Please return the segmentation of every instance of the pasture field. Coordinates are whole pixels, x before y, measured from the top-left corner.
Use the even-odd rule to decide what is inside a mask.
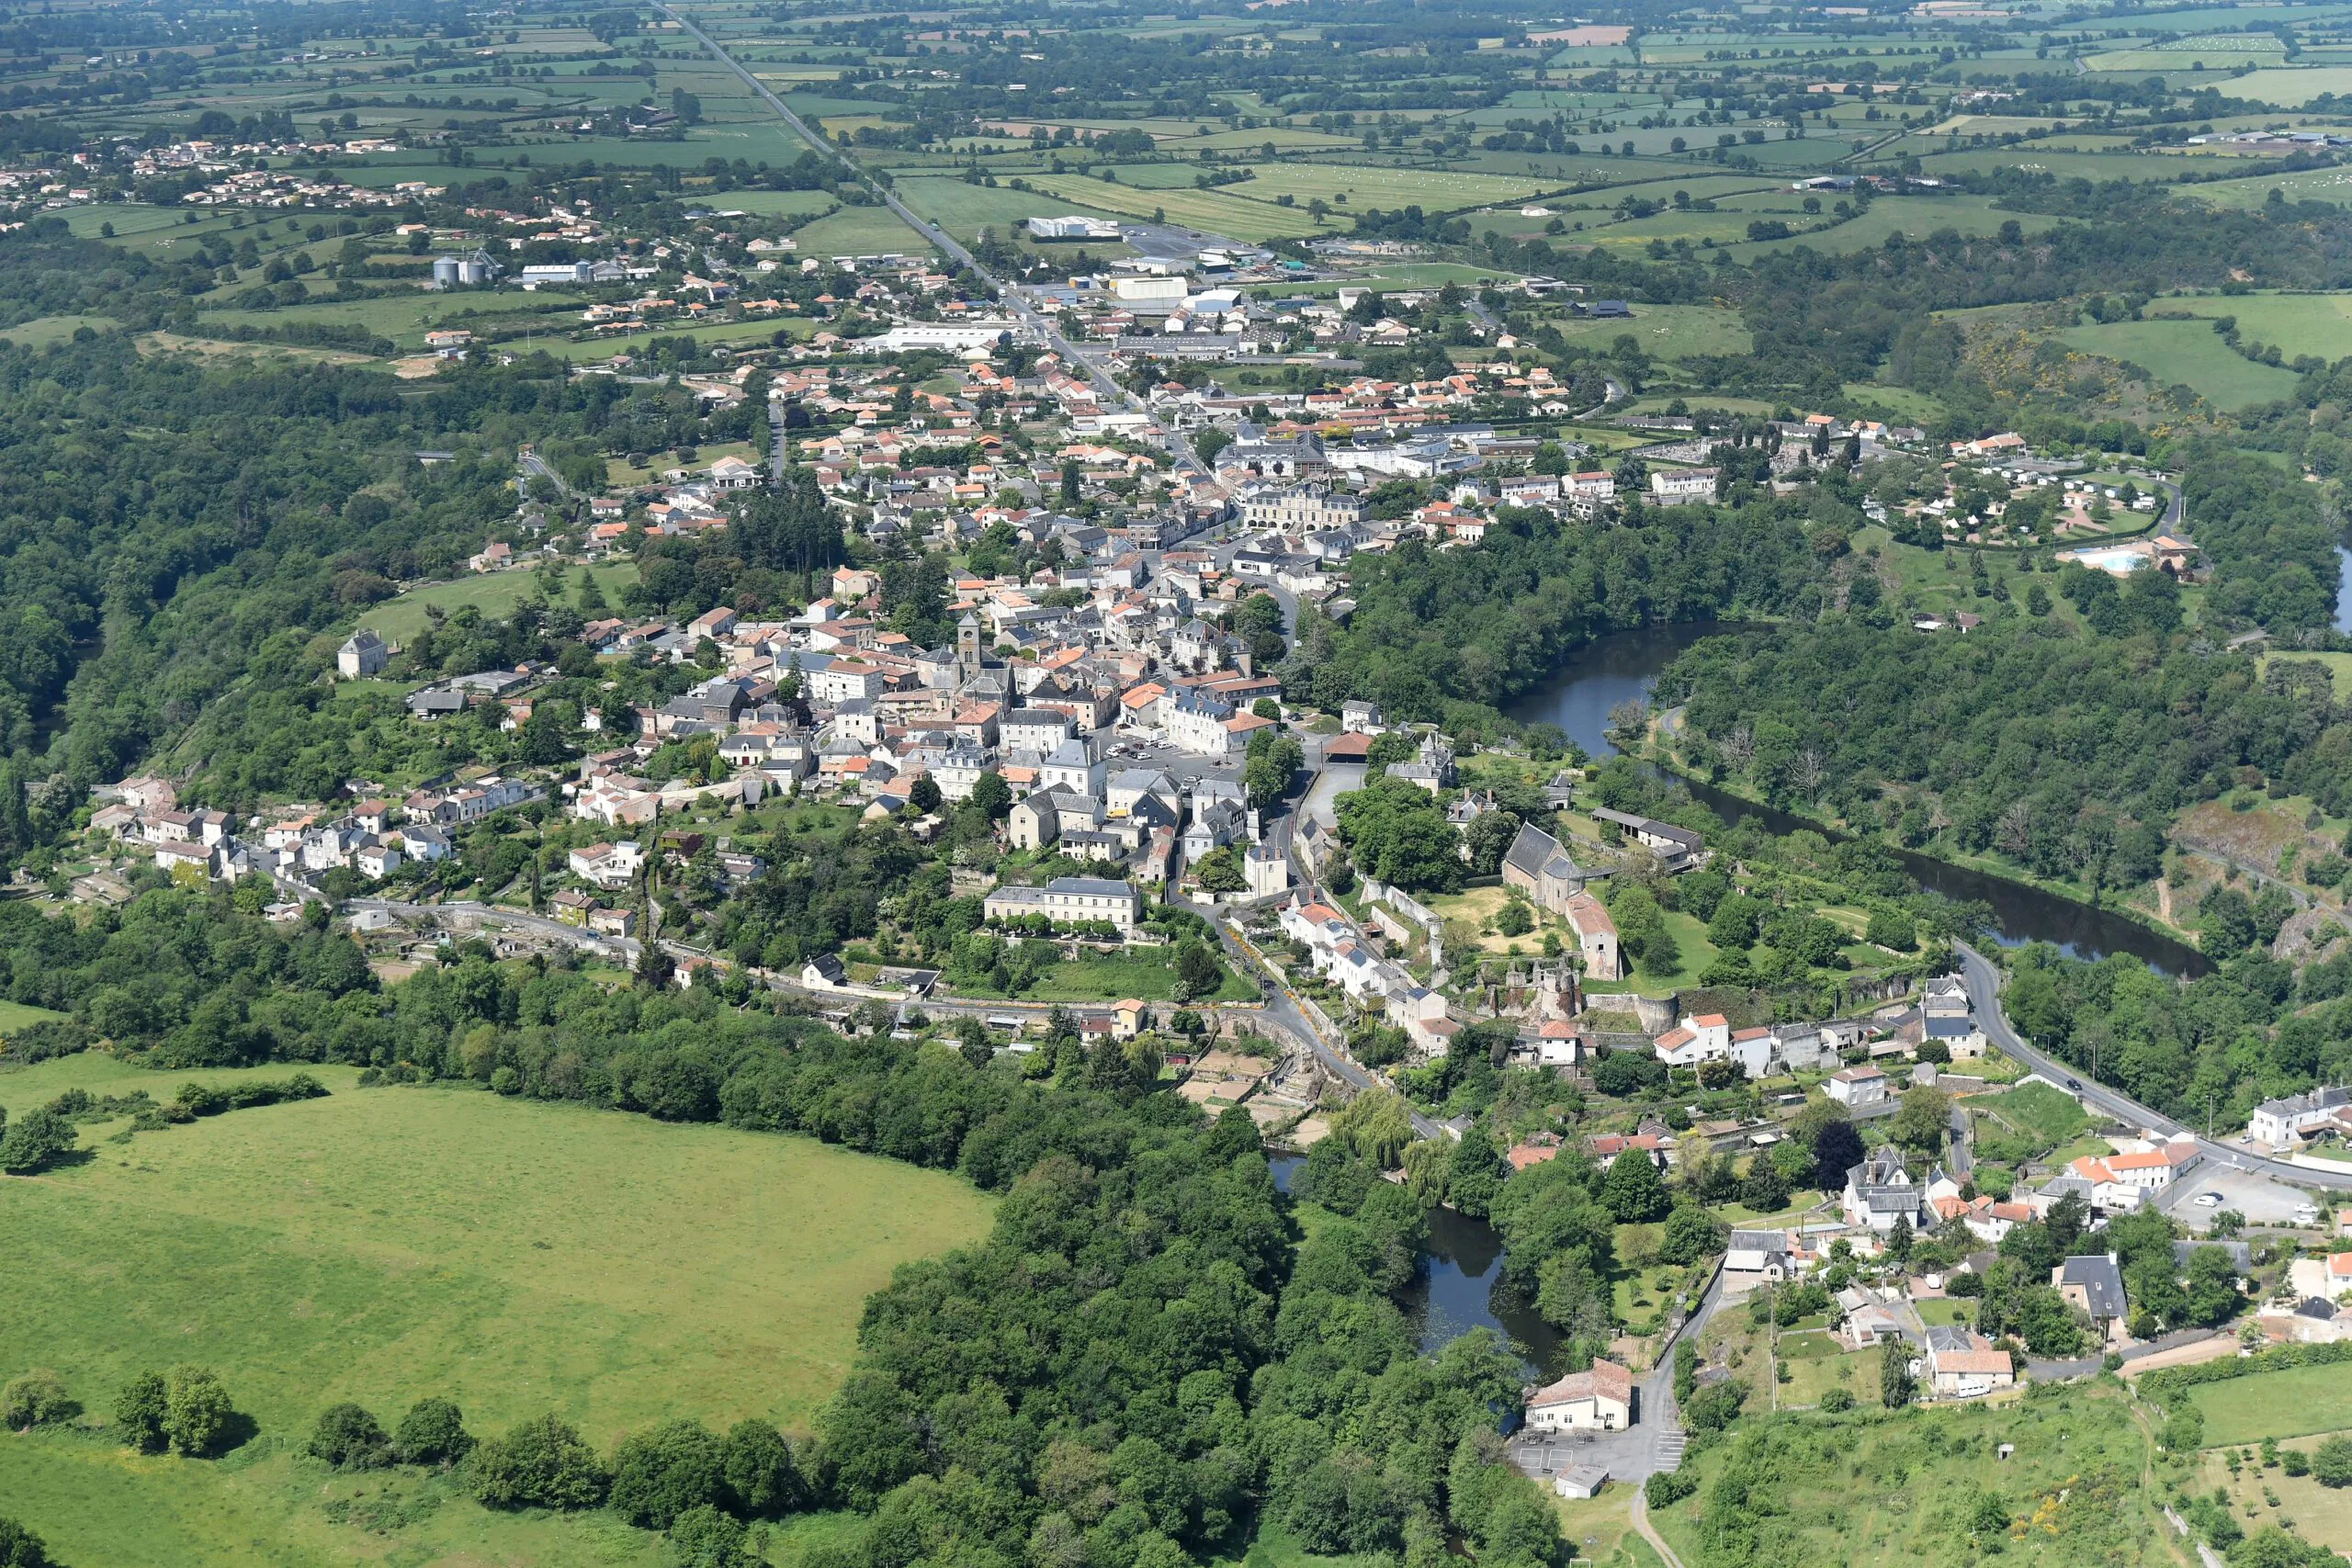
[[[2314,354],[2331,361],[2352,354],[2352,293],[2312,293],[2305,294],[2261,294],[2163,300],[2149,309],[2165,313],[2187,312],[2198,326],[2224,316],[2233,316],[2245,341],[2280,344],[2287,355]]]
[[[0,330],[0,336],[25,346],[38,348],[70,340],[77,330],[85,326],[100,333],[117,330],[122,324],[109,316],[78,314],[40,317]]]
[[[914,231],[884,206],[845,206],[796,231],[794,237],[801,257],[823,257],[837,254],[864,254],[896,252],[911,255],[922,254],[929,247]]]
[[[2183,197],[2219,207],[2243,209],[2257,208],[2267,204],[2271,189],[2280,189],[2286,201],[2323,201],[2340,205],[2352,200],[2352,171],[2337,168],[2322,168],[2291,173],[2199,184],[2184,187],[2177,194]]]
[[[1568,342],[1589,347],[1606,347],[1619,335],[1630,333],[1653,358],[1678,359],[1690,355],[1747,354],[1752,351],[1753,336],[1737,312],[1708,305],[1636,305],[1633,319],[1570,318],[1553,322]]]
[[[862,1303],[900,1263],[974,1240],[987,1228],[990,1201],[956,1179],[815,1143],[443,1089],[356,1089],[352,1070],[328,1068],[329,1099],[243,1111],[115,1143],[108,1126],[84,1128],[85,1163],[0,1184],[0,1229],[18,1309],[0,1320],[0,1368],[51,1368],[93,1412],[133,1372],[190,1360],[216,1368],[257,1435],[218,1461],[137,1459],[98,1435],[60,1430],[0,1438],[0,1493],[64,1562],[119,1565],[506,1562],[565,1564],[658,1562],[651,1540],[611,1523],[493,1515],[448,1495],[390,1542],[328,1520],[320,1506],[322,1469],[297,1455],[320,1408],[348,1397],[390,1417],[427,1393],[455,1398],[478,1434],[551,1408],[605,1449],[625,1432],[683,1413],[718,1425],[752,1414],[800,1429],[846,1373]],[[99,1093],[168,1092],[180,1081],[87,1055],[0,1077],[10,1100],[29,1103],[77,1085]],[[367,1477],[358,1487],[415,1491],[421,1483]],[[221,1083],[243,1073],[181,1074]]]
[[[2269,103],[2282,108],[2300,108],[2324,94],[2346,95],[2352,92],[2352,66],[2327,66],[2313,68],[2281,67],[2258,69],[2230,83],[2229,95]],[[2177,85],[2168,77],[2168,85]]]
[[[2072,348],[2143,366],[2163,385],[2186,383],[2217,408],[2233,411],[2291,395],[2298,378],[2289,369],[2255,364],[2235,353],[2202,321],[2158,321],[2095,324],[2066,329],[2056,335]]]
[[[1799,233],[1787,240],[1736,243],[1727,247],[1736,259],[1746,260],[1767,252],[1786,250],[1803,245],[1829,254],[1877,248],[1896,231],[1916,242],[1948,228],[1967,236],[1994,235],[2006,221],[2016,220],[2028,235],[2046,231],[2058,220],[2049,216],[2007,211],[1995,208],[1990,197],[1957,195],[1918,199],[1905,197],[1875,201],[1860,215],[1817,233]]]
[[[413,637],[427,625],[427,605],[450,613],[468,605],[478,608],[485,618],[503,618],[527,596],[537,577],[535,571],[519,569],[467,577],[417,588],[375,605],[360,616],[359,625],[373,629],[389,643],[401,643]],[[588,568],[609,602],[616,601],[620,592],[636,581],[638,573],[633,561]],[[559,596],[568,598],[576,581],[576,571],[568,570],[560,575]]]
[[[1333,202],[1342,197],[1351,209],[1391,209],[1418,204],[1429,212],[1448,211],[1476,205],[1519,199],[1553,186],[1541,177],[1324,164],[1283,164],[1261,166],[1256,179],[1227,189],[1257,199],[1269,201],[1287,193],[1302,204],[1317,197]]]
[[[2352,1382],[2341,1367],[2304,1366],[2193,1386],[2188,1394],[2204,1416],[2206,1443],[2212,1447],[2256,1441],[2266,1434],[2282,1438],[2352,1429]]]
[[[7,1000],[0,1000],[0,1040],[15,1031],[35,1023],[58,1020],[67,1016],[49,1010]],[[4,1092],[7,1080],[0,1077],[0,1092]]]

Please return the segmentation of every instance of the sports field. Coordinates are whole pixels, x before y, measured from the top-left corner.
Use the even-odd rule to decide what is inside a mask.
[[[498,1517],[454,1495],[386,1541],[323,1517],[317,1469],[294,1458],[320,1408],[350,1398],[391,1417],[428,1393],[454,1397],[477,1433],[552,1408],[601,1449],[658,1418],[691,1414],[717,1427],[752,1415],[800,1430],[845,1374],[864,1300],[901,1263],[974,1240],[986,1231],[990,1202],[955,1178],[790,1137],[671,1124],[578,1106],[503,1100],[478,1089],[356,1089],[350,1069],[321,1069],[332,1098],[240,1111],[113,1144],[110,1127],[84,1128],[85,1163],[0,1183],[0,1227],[13,1309],[0,1317],[0,1370],[50,1367],[93,1412],[133,1372],[190,1360],[216,1368],[258,1435],[219,1461],[138,1460],[96,1433],[0,1434],[0,1494],[65,1563],[107,1565],[657,1562],[648,1539],[611,1525]],[[32,1105],[69,1087],[166,1094],[180,1082],[87,1055],[0,1077],[6,1102]]]
[[[2233,352],[2204,321],[2143,321],[2077,326],[2056,335],[2075,349],[2143,366],[2163,385],[2186,383],[2218,408],[2232,411],[2290,396],[2298,381],[2293,371],[2256,364]]]

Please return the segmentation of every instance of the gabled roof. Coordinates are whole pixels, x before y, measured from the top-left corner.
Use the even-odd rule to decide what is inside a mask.
[[[2088,1312],[2096,1318],[2120,1318],[2126,1311],[2125,1292],[2116,1258],[2107,1254],[2069,1256],[2058,1269],[2058,1285],[2079,1287],[2084,1292]]]
[[[1632,1373],[1626,1367],[1598,1358],[1588,1371],[1570,1373],[1528,1398],[1528,1410],[1601,1397],[1630,1405],[1633,1388]]]

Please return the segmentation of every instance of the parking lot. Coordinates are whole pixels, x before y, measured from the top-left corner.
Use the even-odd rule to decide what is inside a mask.
[[[2209,1230],[2216,1215],[2226,1211],[2242,1214],[2250,1226],[2294,1224],[2296,1211],[2313,1201],[2310,1193],[2263,1176],[2210,1160],[2188,1173],[2177,1185],[2177,1195],[2165,1206],[2172,1217],[2199,1233]],[[2198,1198],[2209,1192],[2221,1194],[2221,1202],[2202,1204]]]

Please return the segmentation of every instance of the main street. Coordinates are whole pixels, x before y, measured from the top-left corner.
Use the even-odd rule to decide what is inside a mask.
[[[1121,386],[1104,369],[1072,344],[1052,320],[1035,309],[1019,290],[998,278],[941,225],[917,215],[888,188],[878,184],[853,164],[849,168],[853,178],[928,243],[981,279],[1032,333],[1054,350],[1073,369],[1082,370],[1107,399],[1149,419],[1149,412],[1142,399]],[[691,19],[669,5],[656,1],[656,7],[699,42],[810,146],[835,162],[847,163],[786,104]],[[1152,432],[1180,468],[1203,467],[1182,433],[1153,423]]]
[[[2270,1159],[2206,1136],[2136,1101],[2112,1087],[2079,1077],[2077,1071],[2023,1041],[2000,1008],[1997,970],[1984,956],[1964,944],[1956,946],[1972,1006],[1989,1040],[2003,1051],[2077,1096],[2084,1104],[2130,1125],[2169,1134],[2188,1133],[2210,1163],[2301,1186],[2352,1190],[2352,1169],[2340,1173]]]

